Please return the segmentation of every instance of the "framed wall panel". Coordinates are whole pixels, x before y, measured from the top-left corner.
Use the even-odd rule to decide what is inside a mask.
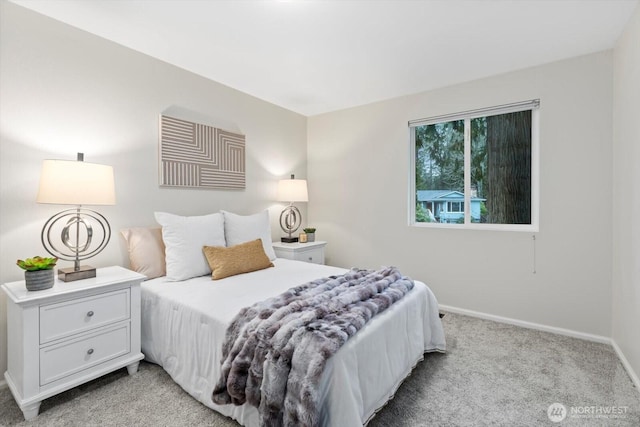
[[[186,187],[212,189],[245,189],[245,136],[206,125],[163,115],[160,115],[160,146],[159,150],[160,166],[160,185],[170,187]]]

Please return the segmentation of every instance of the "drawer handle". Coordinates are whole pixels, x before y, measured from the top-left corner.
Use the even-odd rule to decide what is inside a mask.
[[[314,259],[311,257],[309,257],[308,260],[311,261]]]
[[[94,348],[93,350],[92,348],[88,350],[87,353],[89,355],[93,354],[94,350]]]
[[[93,311],[89,311],[87,314],[88,317],[92,317],[94,314],[94,312]]]

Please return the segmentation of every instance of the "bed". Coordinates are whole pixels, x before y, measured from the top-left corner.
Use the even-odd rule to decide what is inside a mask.
[[[212,391],[220,374],[222,341],[228,325],[241,308],[317,278],[346,273],[345,269],[284,259],[276,259],[272,268],[234,276],[213,282],[208,275],[179,282],[171,282],[162,277],[144,282],[142,286],[142,350],[147,360],[163,367],[179,385],[198,401],[245,426],[259,426],[257,409],[249,405],[217,405],[211,401]],[[352,338],[329,360],[322,378],[321,426],[353,426],[366,424],[387,401],[392,398],[398,387],[426,352],[445,350],[444,332],[439,318],[437,300],[426,285],[416,280],[415,286],[405,297],[374,318]]]
[[[160,212],[154,214],[161,227],[121,230],[129,248],[130,268],[150,278],[141,285],[142,318],[141,333],[142,350],[147,360],[164,368],[176,383],[204,405],[247,426],[257,426],[261,423],[258,409],[249,405],[219,405],[213,402],[212,393],[222,373],[223,344],[227,328],[241,309],[280,294],[289,289],[320,278],[345,274],[347,269],[277,258],[271,244],[271,231],[268,211],[246,216],[222,211],[214,214],[186,217]],[[328,359],[314,391],[319,393],[314,420],[319,419],[319,425],[339,427],[365,425],[388,401],[426,352],[445,351],[445,339],[435,296],[423,282],[415,281],[413,288],[388,308],[375,316]],[[244,268],[256,262],[261,257],[264,263],[248,272],[234,272],[228,278],[218,274],[228,268]]]

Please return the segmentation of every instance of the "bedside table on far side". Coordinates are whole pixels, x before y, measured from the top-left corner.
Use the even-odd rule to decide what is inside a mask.
[[[324,249],[327,243],[324,241],[315,241],[317,242],[301,243],[293,243],[273,242],[273,247],[277,257],[282,258],[307,262],[318,264],[324,264]]]
[[[140,311],[140,283],[146,277],[121,267],[98,268],[96,277],[72,282],[62,282],[57,279],[52,288],[39,291],[27,291],[23,281],[7,283],[0,287],[7,295],[8,367],[5,378],[12,393],[26,420],[37,417],[42,400],[126,366],[130,375],[134,374],[144,356],[141,352]]]

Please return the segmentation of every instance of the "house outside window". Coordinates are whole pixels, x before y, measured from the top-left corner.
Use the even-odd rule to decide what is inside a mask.
[[[538,128],[539,100],[524,102],[413,121],[409,122],[412,156],[411,175],[410,226],[438,226],[506,230],[538,231]]]
[[[417,200],[422,209],[426,210],[432,214],[432,218],[425,222],[442,223],[463,223],[464,219],[464,195],[462,192],[441,190],[419,190],[417,193]],[[481,213],[481,204],[485,200],[475,197],[470,200],[472,219],[479,222]]]

